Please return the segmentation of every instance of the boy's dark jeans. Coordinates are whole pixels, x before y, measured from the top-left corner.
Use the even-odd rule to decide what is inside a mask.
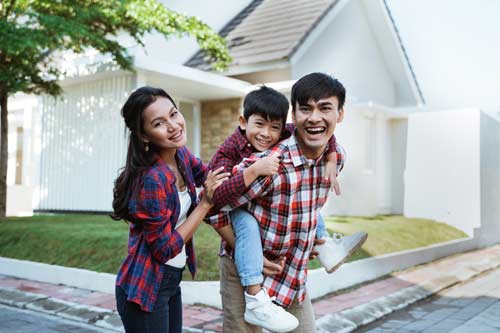
[[[120,316],[126,332],[129,333],[182,333],[182,305],[180,283],[182,276],[183,269],[167,266],[166,267],[154,308],[153,312],[146,312],[141,310],[139,305],[135,303],[127,301],[127,295],[121,287],[117,286],[115,292],[117,306],[117,310]]]

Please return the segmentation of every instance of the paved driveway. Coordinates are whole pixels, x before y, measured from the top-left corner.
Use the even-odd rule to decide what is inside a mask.
[[[436,333],[500,333],[500,269],[484,273],[471,280],[443,291],[428,300],[420,302],[408,308],[393,313],[382,319],[355,331],[359,333],[380,333],[393,332],[406,333],[413,332]]]

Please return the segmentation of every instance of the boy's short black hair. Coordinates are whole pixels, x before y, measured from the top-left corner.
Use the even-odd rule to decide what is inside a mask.
[[[294,112],[297,104],[302,105],[306,105],[310,99],[317,101],[324,98],[337,97],[339,104],[339,109],[343,108],[345,101],[346,91],[343,85],[338,80],[327,74],[315,72],[307,75],[298,80],[292,87],[291,98],[292,109]]]
[[[247,122],[250,116],[256,114],[261,116],[268,120],[281,120],[283,125],[286,123],[289,107],[289,102],[285,95],[271,88],[262,85],[260,88],[249,93],[245,97],[243,104],[243,115]]]

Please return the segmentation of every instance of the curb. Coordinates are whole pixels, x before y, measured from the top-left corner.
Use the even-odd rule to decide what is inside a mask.
[[[489,271],[500,268],[500,262],[486,259],[486,262],[479,262],[469,265],[467,270],[462,271],[455,275],[444,275],[421,284],[405,288],[386,296],[375,299],[365,304],[344,310],[334,314],[326,315],[316,320],[316,328],[318,333],[326,333],[330,332],[347,333],[373,322],[393,312],[404,308],[416,302],[420,301],[436,294],[443,290],[464,282]]]

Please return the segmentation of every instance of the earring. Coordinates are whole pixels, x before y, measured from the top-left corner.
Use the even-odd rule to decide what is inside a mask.
[[[149,142],[145,142],[145,151],[148,152],[149,150]]]

